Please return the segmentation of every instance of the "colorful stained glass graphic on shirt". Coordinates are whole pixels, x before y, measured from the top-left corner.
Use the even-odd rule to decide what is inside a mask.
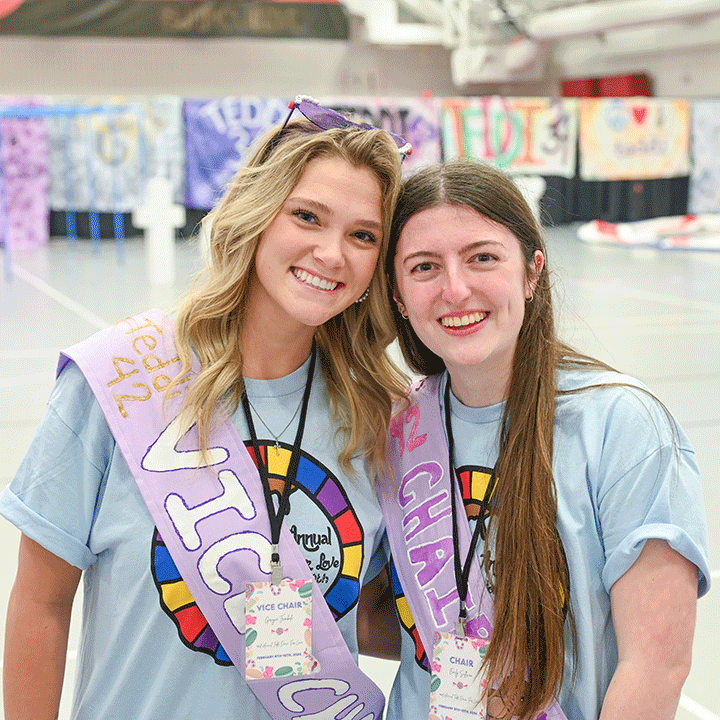
[[[457,474],[461,484],[463,501],[471,529],[475,528],[475,522],[480,518],[486,523],[489,513],[489,503],[494,492],[493,479],[494,470],[488,468],[473,466],[464,466],[457,469]],[[486,497],[489,489],[491,497]]]
[[[335,619],[342,617],[354,607],[358,600],[360,587],[359,579],[363,561],[363,530],[344,490],[337,479],[325,466],[303,452],[300,460],[295,484],[290,493],[290,519],[284,520],[298,544],[316,581],[322,590],[328,605]],[[279,498],[283,489],[291,454],[291,446],[280,444],[278,455],[273,442],[266,440],[259,445],[262,461],[267,462],[271,489]],[[248,450],[254,456],[251,445]],[[299,519],[303,525],[296,525]]]
[[[397,614],[402,628],[411,636],[415,646],[415,661],[420,667],[429,672],[430,669],[428,657],[420,638],[413,616],[398,577],[394,563],[391,557],[389,564],[392,586],[395,599]]]
[[[218,665],[233,665],[231,661],[205,617],[195,602],[189,590],[159,533],[156,528],[153,539],[151,556],[153,577],[160,596],[161,607],[176,625],[180,639],[189,648],[212,656]]]
[[[297,542],[336,621],[348,613],[358,601],[360,588],[360,574],[364,558],[363,530],[344,490],[335,476],[323,464],[302,452],[295,484],[290,493],[290,515],[284,521]],[[194,650],[211,655],[219,665],[232,664],[191,595],[157,530],[152,549],[152,569],[163,609],[173,620],[183,643]],[[260,440],[260,452],[264,463],[267,459],[271,491],[279,497],[283,489],[291,454],[291,447],[281,443],[277,452],[273,441]],[[254,460],[254,452],[250,444],[248,451]]]
[[[494,474],[493,469],[475,466],[464,466],[457,469],[462,491],[463,501],[471,529],[474,530],[475,524],[481,517],[485,523],[489,513],[488,505],[494,492],[493,478]],[[402,629],[410,635],[415,646],[415,660],[420,667],[429,672],[430,668],[427,654],[422,643],[409,606],[395,569],[394,563],[391,558],[390,562],[391,578],[398,616]]]

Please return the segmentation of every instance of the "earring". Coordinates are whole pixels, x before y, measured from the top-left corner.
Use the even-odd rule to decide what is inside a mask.
[[[399,301],[397,297],[393,294],[393,300],[395,301],[398,312],[403,318],[407,320],[408,318],[404,305]]]
[[[355,302],[356,304],[360,304],[361,303],[368,297],[370,288],[368,287],[365,291]]]

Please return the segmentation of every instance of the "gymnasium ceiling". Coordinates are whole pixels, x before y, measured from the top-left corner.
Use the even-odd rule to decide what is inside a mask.
[[[541,80],[550,57],[563,75],[571,77],[594,74],[611,60],[720,45],[720,0],[150,0],[0,0],[0,34],[168,37],[237,37],[355,39],[375,45],[432,45],[450,50],[453,81],[459,87],[473,83]]]
[[[672,52],[686,48],[720,44],[720,0],[340,0],[349,12],[363,19],[367,42],[381,44],[431,44],[442,45],[452,50],[453,79],[458,86],[474,82],[494,82],[540,79],[547,55],[552,52],[554,60],[561,69],[571,76],[584,66],[596,69],[612,58]]]

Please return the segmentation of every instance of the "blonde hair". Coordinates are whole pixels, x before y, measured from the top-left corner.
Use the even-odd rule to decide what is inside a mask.
[[[320,158],[338,158],[373,172],[381,189],[383,230],[381,256],[387,246],[392,213],[401,183],[401,161],[397,146],[385,131],[347,128],[322,131],[305,120],[289,123],[284,130],[272,129],[259,139],[246,165],[239,170],[219,202],[203,223],[209,242],[207,264],[178,308],[175,327],[182,368],[174,382],[177,386],[192,367],[192,352],[201,366],[185,396],[181,418],[184,427],[196,422],[201,450],[205,453],[217,403],[222,401],[230,414],[237,410],[244,388],[240,340],[256,252],[261,236],[280,210],[310,161]],[[383,467],[392,404],[405,389],[405,378],[383,351],[395,336],[382,267],[378,262],[371,281],[367,301],[354,304],[316,329],[315,337],[337,429],[343,442],[338,461],[345,472],[353,475],[351,460],[364,455],[374,471]]]

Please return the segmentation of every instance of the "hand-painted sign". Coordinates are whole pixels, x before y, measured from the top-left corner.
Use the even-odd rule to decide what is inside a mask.
[[[688,175],[690,171],[689,145],[690,129],[690,108],[687,100],[636,97],[632,98],[602,98],[582,99],[580,103],[580,175],[585,180],[636,180],[674,177]]]
[[[386,98],[337,96],[321,97],[323,104],[336,110],[359,122],[365,122],[399,135],[409,141],[413,145],[412,153],[404,160],[403,169],[406,173],[441,160],[440,126],[439,122],[440,100],[432,98]]]
[[[175,200],[182,201],[184,182],[184,149],[180,98],[171,96],[155,96],[142,98],[123,97],[63,98],[57,113],[47,119],[50,140],[51,208],[58,210],[95,210],[103,212],[130,212],[143,203],[148,178],[158,176],[167,178],[171,183]]]
[[[241,165],[246,151],[253,141],[287,114],[289,99],[242,97],[226,97],[212,100],[186,100],[184,106],[186,136],[187,182],[185,203],[189,208],[208,209],[213,205]]]
[[[577,127],[577,103],[575,99],[483,97],[479,98],[449,98],[442,101],[442,129],[443,151],[445,159],[466,157],[485,161],[510,173],[570,177],[575,175]]]

